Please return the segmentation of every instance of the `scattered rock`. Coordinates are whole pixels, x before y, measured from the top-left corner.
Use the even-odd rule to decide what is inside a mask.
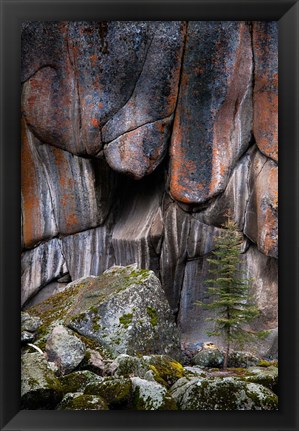
[[[244,352],[234,351],[230,353],[228,357],[228,367],[235,368],[247,368],[258,364],[260,360],[260,359],[249,352]]]
[[[91,395],[87,395],[79,392],[75,393],[69,393],[65,396],[57,407],[57,410],[109,410],[107,404],[104,399],[98,396]]]
[[[192,363],[201,367],[218,368],[222,367],[224,361],[224,357],[223,353],[216,349],[203,349],[194,356],[192,360]]]
[[[62,398],[63,395],[62,388],[59,381],[55,376],[53,371],[47,366],[47,362],[43,355],[39,353],[25,353],[21,359],[21,403],[23,409],[53,409]]]
[[[32,316],[27,313],[23,312],[21,312],[21,329],[25,331],[34,332],[41,326],[42,322],[40,318]]]
[[[180,409],[185,410],[277,410],[278,406],[278,400],[276,395],[267,388],[259,384],[245,382],[232,377],[227,377],[221,378],[217,377],[212,379],[196,378],[189,380],[185,378],[178,380],[173,386],[170,391],[171,396],[176,400]]]
[[[154,379],[159,383],[169,388],[173,385],[176,381],[184,376],[184,368],[180,363],[165,355],[152,355],[148,356],[143,356],[143,360],[149,367],[153,374]]]
[[[255,383],[260,384],[268,388],[278,395],[278,368],[274,366],[270,366],[268,367],[249,367],[247,370],[247,374],[244,378],[245,381],[249,381]]]
[[[85,388],[88,384],[91,384],[96,382],[101,381],[101,377],[92,372],[88,370],[81,371],[77,371],[63,376],[59,378],[60,383],[64,394],[78,392],[83,392]]]
[[[133,405],[134,409],[139,410],[177,410],[176,404],[173,398],[169,394],[166,388],[156,382],[149,381],[142,379],[138,377],[131,378],[133,386]]]
[[[77,336],[72,335],[64,326],[60,325],[54,328],[52,332],[48,338],[46,345],[46,351],[49,362],[55,362],[59,368],[61,374],[67,374],[74,370],[81,362],[84,358],[86,349],[84,344]]]
[[[90,394],[100,396],[106,401],[110,408],[115,409],[120,409],[128,407],[132,397],[132,388],[133,388],[131,380],[127,378],[115,378],[105,377],[101,380],[87,385],[84,391],[85,394]]]
[[[85,357],[81,363],[80,367],[84,369],[89,370],[96,374],[101,375],[104,373],[106,366],[103,360],[102,356],[98,351],[87,348],[86,350]]]
[[[32,333],[27,331],[22,331],[21,334],[21,342],[22,344],[26,344],[31,342],[34,341],[35,337],[36,336]]]

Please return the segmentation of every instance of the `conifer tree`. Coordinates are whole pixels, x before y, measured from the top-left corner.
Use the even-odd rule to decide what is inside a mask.
[[[215,249],[212,253],[214,256],[207,260],[210,264],[209,273],[215,277],[206,280],[211,301],[210,303],[205,303],[198,301],[195,303],[205,309],[211,310],[215,310],[215,316],[205,319],[214,322],[214,330],[206,333],[209,335],[218,336],[223,336],[225,344],[225,349],[223,369],[227,369],[228,357],[232,343],[237,343],[241,345],[247,340],[251,340],[257,336],[262,337],[265,333],[259,332],[248,331],[243,327],[249,321],[258,316],[259,312],[256,306],[252,305],[249,295],[249,289],[253,280],[244,277],[245,275],[244,270],[240,270],[240,256],[242,237],[234,221],[229,218],[223,226],[224,230],[222,234],[215,239]]]

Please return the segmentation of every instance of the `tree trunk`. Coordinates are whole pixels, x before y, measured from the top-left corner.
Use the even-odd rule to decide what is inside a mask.
[[[223,370],[226,370],[227,368],[228,362],[228,358],[230,349],[230,345],[228,341],[227,343],[226,350],[224,356]]]

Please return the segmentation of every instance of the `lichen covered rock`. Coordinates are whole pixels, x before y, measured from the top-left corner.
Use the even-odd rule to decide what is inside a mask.
[[[21,403],[23,409],[51,409],[55,407],[62,398],[63,394],[62,388],[58,380],[55,376],[53,372],[48,366],[45,358],[42,354],[35,352],[37,353],[26,353],[22,356],[21,363]]]
[[[62,374],[67,374],[74,370],[80,363],[84,358],[86,349],[84,344],[78,337],[74,335],[63,326],[58,324],[53,330],[47,340],[46,347],[46,351],[49,362],[55,362],[59,369]]]
[[[85,394],[88,394],[100,396],[106,401],[110,408],[116,409],[120,409],[128,407],[132,397],[132,390],[133,388],[131,380],[127,378],[114,378],[106,377],[101,380],[87,385],[84,391]]]
[[[152,271],[138,269],[134,266],[126,267],[113,267],[105,272],[102,276],[93,278],[91,284],[88,289],[82,289],[78,295],[74,304],[66,314],[65,319],[66,324],[80,334],[97,342],[105,347],[115,357],[122,353],[132,354],[141,353],[145,354],[149,353],[168,354],[176,358],[180,355],[179,334],[160,283]]]
[[[88,395],[78,392],[76,393],[70,393],[66,394],[58,406],[56,410],[109,410],[107,405],[104,399],[98,396],[92,395]]]
[[[222,352],[221,352],[217,349],[203,349],[194,356],[192,360],[193,364],[202,367],[216,367],[218,368],[222,366],[224,361],[224,356]]]
[[[92,372],[88,370],[81,371],[76,371],[66,375],[60,377],[59,379],[63,392],[65,393],[83,392],[85,388],[88,384],[92,384],[96,382],[101,381],[101,377]]]
[[[177,381],[170,390],[170,393],[177,402],[180,409],[185,410],[277,410],[278,406],[277,396],[267,388],[259,384],[245,382],[232,377],[207,379],[203,378],[194,378],[190,380],[184,378]]]
[[[245,381],[249,381],[255,383],[260,384],[268,388],[274,392],[274,393],[278,394],[278,368],[274,366],[271,366],[267,367],[252,367],[248,368],[247,373],[247,374],[244,378]]]
[[[177,410],[176,404],[173,398],[169,394],[166,388],[156,382],[149,381],[142,379],[138,377],[131,378],[133,386],[133,405],[134,409],[139,410]]]

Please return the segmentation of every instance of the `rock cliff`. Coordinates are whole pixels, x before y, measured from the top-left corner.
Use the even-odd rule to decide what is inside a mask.
[[[26,307],[65,287],[67,281],[100,274],[113,265],[125,265],[136,263],[139,268],[152,269],[160,279],[175,318],[181,329],[184,341],[205,341],[207,325],[204,314],[193,303],[206,297],[205,281],[209,266],[208,258],[214,246],[214,238],[221,233],[221,227],[228,209],[245,237],[241,264],[253,281],[252,295],[262,313],[254,328],[270,330],[270,335],[261,348],[275,355],[277,338],[278,180],[277,121],[278,73],[278,31],[276,22],[28,22],[22,26],[22,305]]]

